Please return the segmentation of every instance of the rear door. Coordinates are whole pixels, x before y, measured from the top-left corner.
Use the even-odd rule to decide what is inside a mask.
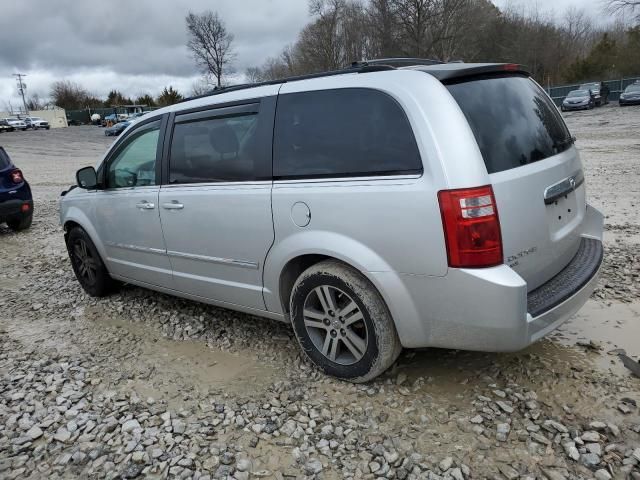
[[[547,281],[567,265],[578,250],[586,208],[584,178],[580,159],[570,134],[557,108],[542,89],[531,79],[523,75],[505,75],[501,74],[463,79],[446,85],[465,115],[474,134],[490,176],[497,202],[502,233],[505,262],[523,277],[531,290]]]
[[[274,238],[271,208],[271,152],[275,97],[267,97],[242,104],[182,113],[175,116],[170,146],[167,152],[166,180],[160,192],[160,212],[167,250],[173,269],[175,288],[180,291],[212,300],[263,310],[265,309],[262,291],[263,262]]]

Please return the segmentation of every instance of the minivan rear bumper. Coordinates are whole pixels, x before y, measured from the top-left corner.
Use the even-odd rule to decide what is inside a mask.
[[[406,348],[437,347],[481,351],[518,351],[533,343],[555,329],[579,310],[588,299],[596,286],[603,259],[602,235],[603,231],[603,215],[592,207],[587,206],[580,248],[569,264],[548,282],[527,293],[527,284],[515,271],[505,265],[484,269],[450,269],[446,277],[401,276],[400,280],[407,291],[407,295],[396,295],[386,298],[402,343]],[[376,275],[376,281],[384,280],[385,275]]]

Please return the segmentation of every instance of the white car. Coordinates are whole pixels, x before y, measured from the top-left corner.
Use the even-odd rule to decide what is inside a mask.
[[[39,117],[25,117],[24,120],[25,125],[26,124],[27,128],[32,128],[35,130],[41,128],[49,130],[50,128],[50,124],[45,120]]]
[[[12,126],[16,129],[18,129],[24,131],[28,128],[25,122],[19,119],[13,118],[5,118],[6,121]]]

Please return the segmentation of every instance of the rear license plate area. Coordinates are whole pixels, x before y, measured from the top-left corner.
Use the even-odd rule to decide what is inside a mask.
[[[549,227],[552,233],[557,232],[561,230],[572,222],[576,217],[578,212],[577,197],[575,191],[573,191],[557,198],[551,203],[546,206],[547,218]]]

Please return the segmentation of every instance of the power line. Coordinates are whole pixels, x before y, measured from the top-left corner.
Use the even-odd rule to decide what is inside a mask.
[[[25,74],[18,73],[12,75],[16,78],[18,86],[18,90],[22,98],[24,110],[26,115],[28,115],[29,114],[25,98],[24,91],[26,89],[26,85],[22,80],[22,78],[28,76]]]

